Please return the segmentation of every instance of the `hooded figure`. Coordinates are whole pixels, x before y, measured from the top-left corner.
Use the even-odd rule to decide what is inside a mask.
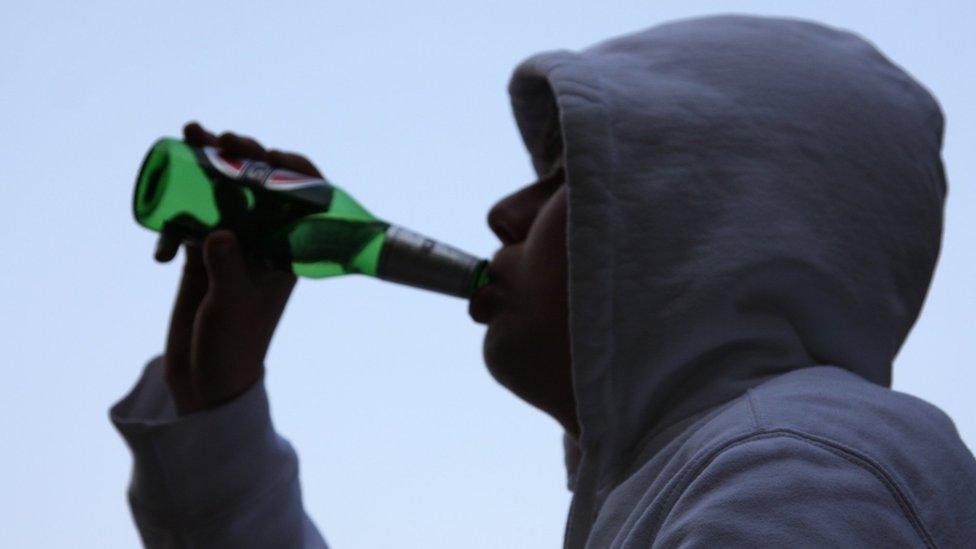
[[[945,413],[916,398],[890,390],[892,361],[919,314],[939,252],[946,185],[940,157],[943,121],[939,106],[927,91],[865,41],[849,33],[802,21],[751,17],[713,17],[672,23],[604,42],[581,52],[557,51],[534,56],[518,66],[509,86],[517,123],[540,176],[563,162],[567,195],[568,310],[574,411],[580,433],[564,437],[572,500],[565,547],[861,546],[976,547],[976,463]],[[131,393],[113,409],[112,418],[129,443],[137,462],[129,497],[143,538],[149,545],[254,546],[325,546],[302,509],[294,451],[272,430],[262,383],[216,410],[176,419],[157,358]]]

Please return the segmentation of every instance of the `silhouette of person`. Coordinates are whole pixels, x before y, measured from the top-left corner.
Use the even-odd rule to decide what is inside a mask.
[[[469,308],[474,320],[485,323],[484,361],[497,382],[555,419],[564,431],[568,485],[574,494],[564,544],[570,548],[763,546],[888,547],[967,547],[976,544],[976,463],[945,413],[919,399],[890,390],[892,361],[921,310],[939,252],[946,187],[940,154],[944,117],[931,94],[867,42],[848,32],[793,19],[723,16],[679,21],[611,39],[579,52],[561,50],[531,56],[516,68],[509,87],[515,116],[539,179],[497,202],[487,222],[502,243],[491,262],[492,282]],[[143,541],[150,546],[261,547],[324,547],[325,541],[302,508],[295,452],[271,427],[262,375],[267,347],[296,280],[294,275],[247,262],[232,231],[218,230],[200,246],[189,244],[164,354],[151,361],[133,391],[112,409],[112,419],[130,444],[136,462],[129,498]],[[307,159],[228,132],[216,137],[195,123],[185,126],[185,140],[308,174],[318,173]],[[164,236],[155,255],[162,262],[173,258],[180,243]]]

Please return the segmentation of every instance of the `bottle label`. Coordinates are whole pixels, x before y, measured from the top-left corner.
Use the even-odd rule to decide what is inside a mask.
[[[326,179],[279,168],[275,168],[264,162],[240,158],[225,156],[216,148],[208,146],[202,148],[204,163],[220,174],[232,180],[278,192],[288,192],[327,206],[331,201],[333,187]]]
[[[483,261],[462,251],[399,226],[391,225],[386,232],[386,240],[380,254],[377,272],[379,278],[462,297],[468,297],[474,284],[476,277],[483,265]]]

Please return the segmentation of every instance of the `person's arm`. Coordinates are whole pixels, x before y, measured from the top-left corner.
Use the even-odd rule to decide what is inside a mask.
[[[183,243],[185,262],[171,317],[165,353],[151,362],[130,394],[112,408],[111,418],[132,450],[134,466],[129,493],[130,507],[145,544],[151,547],[320,547],[326,546],[302,508],[296,453],[272,428],[263,381],[264,361],[270,342],[297,279],[292,273],[276,270],[247,254],[232,231],[224,229],[210,233],[202,244],[182,240],[181,236],[164,231],[156,248],[156,260],[170,262]],[[268,151],[252,139],[227,133],[217,137],[193,122],[184,128],[184,139],[193,146],[215,146],[232,155],[262,160],[278,167],[313,175],[320,173],[304,156],[278,151]]]
[[[269,547],[326,548],[326,544],[303,509],[296,454],[289,443],[275,432],[270,419],[267,397],[261,380],[234,399],[220,406],[179,416],[166,381],[162,354],[149,362],[135,388],[111,409],[111,420],[132,450],[134,465],[128,495],[133,517],[146,547],[265,548]]]
[[[644,536],[653,536],[653,547],[930,547],[931,538],[908,499],[885,472],[870,462],[829,444],[785,434],[750,440],[722,451],[691,480],[661,517],[649,516],[631,532],[623,547],[647,547],[639,541]]]

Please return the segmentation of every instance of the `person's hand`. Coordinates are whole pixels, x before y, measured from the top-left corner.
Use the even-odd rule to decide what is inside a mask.
[[[228,230],[218,230],[208,235],[202,245],[184,240],[185,262],[181,281],[172,312],[164,357],[166,380],[181,415],[217,406],[240,395],[262,377],[265,354],[297,279],[293,274],[266,266],[245,255],[235,234]],[[274,150],[268,151],[253,139],[226,132],[216,137],[196,123],[188,123],[183,130],[185,141],[194,146],[216,146],[230,155],[262,160],[272,165],[311,175],[321,175],[312,163],[300,155]],[[164,232],[159,239],[154,258],[160,262],[169,262],[176,255],[181,243],[179,238]]]

